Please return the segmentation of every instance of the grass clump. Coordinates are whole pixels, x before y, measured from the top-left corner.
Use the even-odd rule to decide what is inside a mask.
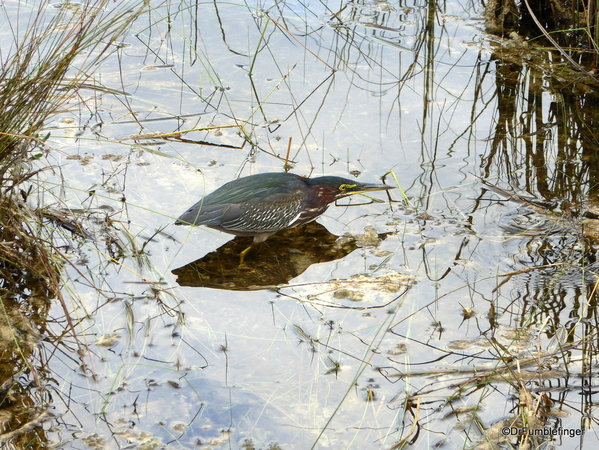
[[[51,4],[47,1],[19,5],[17,10],[10,11],[2,6],[4,28],[3,44],[0,54],[0,301],[0,410],[4,419],[0,431],[0,441],[16,448],[36,448],[43,445],[44,434],[39,427],[49,395],[40,395],[45,384],[41,362],[34,364],[30,360],[45,329],[45,318],[51,298],[60,298],[60,282],[61,258],[53,248],[33,184],[28,183],[42,168],[34,162],[50,150],[44,145],[47,137],[38,134],[48,120],[77,100],[79,89],[93,87],[93,75],[102,60],[115,51],[117,41],[146,6],[148,2],[137,2],[133,9],[125,2],[116,4],[107,0],[96,0],[83,4]]]

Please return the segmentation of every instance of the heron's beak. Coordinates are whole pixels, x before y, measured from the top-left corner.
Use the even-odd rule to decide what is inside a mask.
[[[380,184],[357,183],[354,185],[344,185],[345,189],[341,190],[337,198],[342,198],[350,195],[359,194],[363,194],[369,192],[388,190],[394,189],[396,187]]]

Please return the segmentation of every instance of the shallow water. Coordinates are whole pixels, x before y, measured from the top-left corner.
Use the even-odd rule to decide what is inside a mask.
[[[94,238],[69,245],[64,294],[79,340],[45,345],[62,349],[47,364],[64,396],[54,396],[53,419],[44,423],[47,442],[70,448],[225,448],[397,448],[404,438],[418,449],[443,444],[451,448],[474,447],[486,441],[507,446],[494,428],[516,417],[523,392],[513,373],[521,373],[534,405],[546,402],[546,428],[579,429],[585,425],[580,409],[592,408],[591,397],[565,374],[581,376],[589,386],[595,383],[579,351],[594,359],[584,344],[573,345],[584,335],[594,344],[593,244],[580,244],[577,219],[564,220],[566,207],[537,207],[522,200],[582,201],[593,183],[580,153],[565,159],[560,123],[552,115],[562,99],[531,65],[509,66],[483,32],[482,9],[469,3],[316,2],[304,3],[153,3],[98,71],[97,82],[128,95],[87,90],[48,126],[50,153],[38,163],[56,168],[42,173],[45,205],[85,211],[79,215]],[[175,227],[172,222],[201,196],[239,175],[283,170],[287,162],[298,175],[335,175],[399,185],[393,192],[372,194],[380,203],[352,197],[331,208],[317,221],[331,233],[356,243],[349,251],[327,262],[309,263],[291,279],[248,290],[234,283],[219,289],[178,284],[175,270],[217,251],[232,237],[206,228]],[[282,270],[296,254],[318,253],[292,237],[288,255],[267,243],[248,255],[254,270]],[[56,304],[49,324],[57,335],[63,328],[64,309]],[[552,445],[570,449],[579,441],[566,436]],[[597,437],[588,432],[583,446],[591,448]]]

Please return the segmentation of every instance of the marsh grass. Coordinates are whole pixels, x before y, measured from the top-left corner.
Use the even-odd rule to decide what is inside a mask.
[[[542,68],[558,71],[570,82],[577,82],[577,73],[583,82],[599,85],[599,80],[596,75],[599,51],[598,27],[599,17],[596,0],[581,0],[570,2],[551,0],[547,2],[530,0],[525,0],[517,6],[512,0],[489,1],[486,6],[487,30],[510,39],[517,46],[525,42],[522,38],[529,39],[525,45],[539,49],[545,44],[559,53],[560,58],[552,58],[542,63]],[[568,70],[560,69],[559,64],[567,64]],[[527,51],[530,57],[535,57],[535,51]],[[557,63],[558,68],[552,68]]]
[[[45,434],[39,426],[47,414],[45,409],[50,399],[44,388],[47,374],[43,361],[32,361],[32,355],[36,353],[36,341],[46,330],[45,319],[52,299],[63,301],[61,291],[61,270],[65,259],[52,240],[56,219],[40,208],[37,189],[44,187],[32,182],[39,173],[32,163],[47,153],[46,138],[39,133],[50,118],[77,102],[79,89],[89,87],[99,63],[113,51],[115,43],[145,7],[145,1],[130,9],[125,5],[115,9],[109,0],[98,0],[81,4],[19,3],[18,22],[13,14],[3,10],[11,29],[4,30],[3,43],[0,53],[0,165],[0,324],[2,371],[0,383],[0,407],[4,416],[0,437],[3,448],[37,448],[44,445]],[[63,217],[61,225],[77,228],[76,217]],[[72,332],[72,324],[65,308],[65,332]]]

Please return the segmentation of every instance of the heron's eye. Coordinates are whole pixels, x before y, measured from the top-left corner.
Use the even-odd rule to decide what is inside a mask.
[[[341,184],[338,189],[342,192],[348,189],[351,189],[356,187],[358,185],[346,184]]]

